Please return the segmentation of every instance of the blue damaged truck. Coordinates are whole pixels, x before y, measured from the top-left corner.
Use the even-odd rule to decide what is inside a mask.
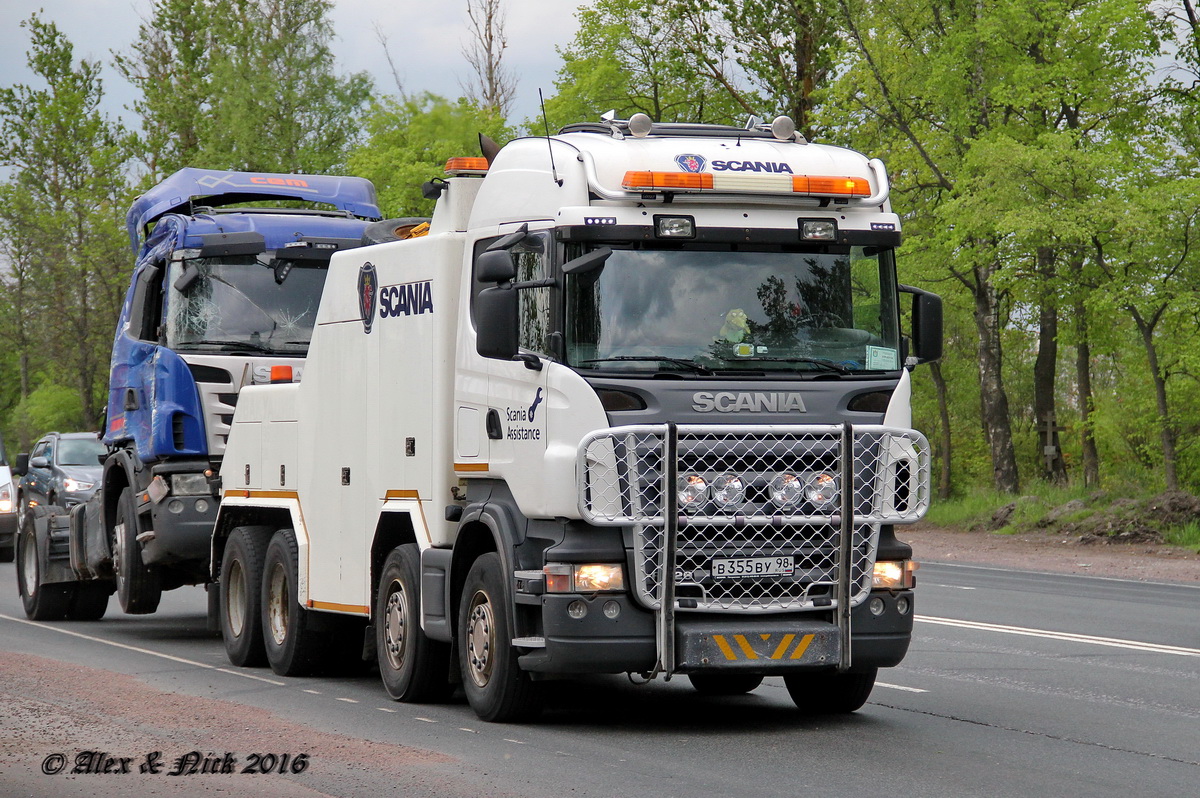
[[[93,499],[71,511],[69,520],[55,507],[36,515],[18,537],[18,548],[26,544],[28,557],[18,555],[19,589],[30,617],[100,617],[113,591],[127,614],[155,612],[163,590],[209,582],[210,539],[219,501],[218,472],[241,387],[271,381],[272,367],[289,366],[296,378],[301,374],[331,254],[361,245],[371,225],[381,219],[372,183],[352,177],[250,173],[184,168],[136,199],[126,216],[136,263],[115,333],[103,443],[107,446],[101,483]]]

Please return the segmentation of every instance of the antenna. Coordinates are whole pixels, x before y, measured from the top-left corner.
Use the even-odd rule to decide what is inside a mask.
[[[549,152],[553,179],[557,186],[561,187],[564,181],[557,176],[552,144],[550,138],[550,134],[542,90],[538,88],[539,102],[541,107]]]

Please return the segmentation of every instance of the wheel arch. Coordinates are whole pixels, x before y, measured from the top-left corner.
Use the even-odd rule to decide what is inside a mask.
[[[524,537],[523,531],[507,508],[494,502],[469,506],[464,513],[455,542],[447,588],[449,593],[447,597],[448,617],[452,639],[457,632],[457,622],[461,599],[461,594],[471,567],[478,558],[486,553],[495,552],[499,555],[503,572],[501,576],[505,584],[511,588],[514,550]],[[515,628],[515,604],[510,600],[505,602],[505,610],[509,618],[511,628]]]
[[[411,543],[419,545],[411,513],[405,510],[380,512],[370,550],[370,612],[373,617],[377,597],[380,578],[388,554],[397,547]]]
[[[227,509],[223,504],[219,511],[212,535],[210,565],[210,578],[214,581],[219,581],[221,564],[228,538],[235,529],[243,527],[266,527],[276,531],[285,528],[295,528],[290,510],[282,507],[236,506]]]

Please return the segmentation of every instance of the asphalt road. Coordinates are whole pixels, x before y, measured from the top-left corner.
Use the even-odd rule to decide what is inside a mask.
[[[166,594],[158,615],[122,616],[115,604],[102,622],[37,624],[24,620],[11,565],[0,566],[0,795],[70,796],[145,795],[416,796],[829,796],[1179,796],[1200,794],[1200,588],[927,563],[919,572],[917,629],[911,653],[900,667],[883,672],[868,705],[852,717],[815,719],[799,716],[779,679],[769,679],[751,695],[733,698],[701,698],[681,679],[638,686],[619,676],[555,683],[551,708],[538,725],[494,725],[480,722],[465,704],[407,705],[390,702],[375,676],[285,680],[266,670],[229,667],[219,639],[205,632],[203,591],[190,588]],[[107,761],[81,752],[108,751],[112,773],[70,773],[74,768]],[[193,750],[200,753],[193,773],[175,760]]]

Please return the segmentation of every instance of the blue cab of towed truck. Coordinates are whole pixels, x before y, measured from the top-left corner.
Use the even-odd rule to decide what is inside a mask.
[[[365,230],[380,218],[373,185],[362,178],[183,169],[136,199],[126,221],[137,261],[115,334],[103,442],[110,448],[96,497],[71,515],[71,561],[77,579],[111,579],[123,610],[134,615],[155,612],[163,590],[208,582],[211,531],[219,500],[219,465],[241,387],[270,381],[272,366],[289,365],[295,379],[300,378],[331,254],[363,243]]]

